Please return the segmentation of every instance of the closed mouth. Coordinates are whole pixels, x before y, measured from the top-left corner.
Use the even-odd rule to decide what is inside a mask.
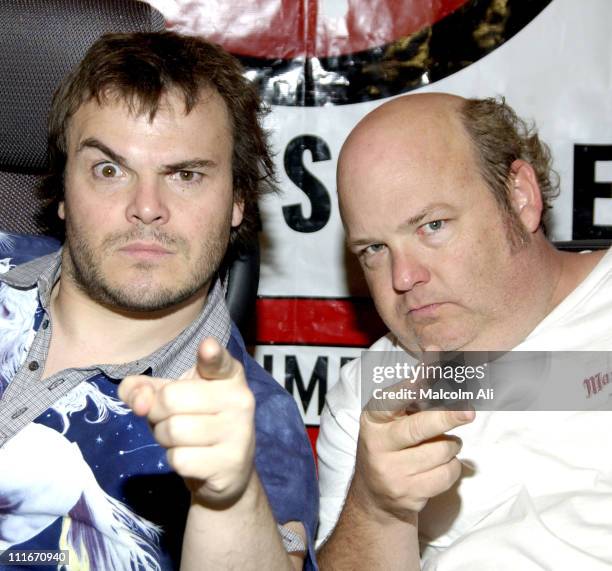
[[[129,255],[149,257],[156,257],[170,255],[174,253],[159,244],[150,242],[132,242],[120,248],[119,251]]]
[[[425,304],[409,308],[408,314],[414,316],[427,316],[432,315],[446,302],[435,302],[433,303]]]

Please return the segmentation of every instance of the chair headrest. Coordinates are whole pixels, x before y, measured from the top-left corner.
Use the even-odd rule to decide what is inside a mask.
[[[53,92],[63,77],[80,61],[87,50],[98,37],[107,32],[155,31],[164,29],[164,17],[146,3],[135,0],[3,0],[0,9],[0,126],[0,170],[16,172],[41,172],[45,167],[46,153],[47,116]]]

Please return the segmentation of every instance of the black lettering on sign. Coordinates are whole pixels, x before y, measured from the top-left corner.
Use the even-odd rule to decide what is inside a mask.
[[[600,161],[605,162],[612,162],[612,145],[574,145],[574,187],[573,226],[572,235],[573,239],[605,239],[612,238],[612,225],[595,225],[595,198],[612,199],[612,180],[603,182],[596,182],[596,163]]]
[[[266,354],[263,358],[263,367],[272,377],[273,373],[273,356],[271,355]]]
[[[286,148],[284,156],[284,166],[287,174],[294,184],[300,188],[309,198],[311,205],[311,214],[309,218],[304,217],[301,204],[295,204],[283,206],[283,215],[288,226],[297,232],[308,233],[315,232],[323,228],[329,220],[331,212],[331,201],[329,193],[323,184],[307,170],[302,161],[305,150],[311,151],[313,161],[317,162],[331,159],[331,153],[327,144],[321,138],[311,135],[302,135],[291,140]]]
[[[288,392],[293,395],[295,383],[305,414],[308,409],[317,384],[319,385],[318,392],[318,401],[317,414],[320,415],[325,401],[325,396],[327,391],[328,357],[318,357],[315,364],[307,386],[304,385],[303,378],[297,360],[296,356],[288,355],[285,358],[285,387]]]

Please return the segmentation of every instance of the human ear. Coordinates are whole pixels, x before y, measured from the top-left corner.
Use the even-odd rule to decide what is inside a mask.
[[[543,208],[542,194],[537,179],[535,171],[529,163],[521,159],[517,159],[512,164],[510,168],[510,195],[513,208],[527,230],[531,233],[536,232],[540,226]]]
[[[57,209],[58,216],[61,220],[65,220],[65,205],[63,200],[59,202],[58,207],[58,211]]]
[[[244,211],[244,201],[236,201],[233,205],[232,214],[231,227],[235,227],[239,226],[243,219]]]

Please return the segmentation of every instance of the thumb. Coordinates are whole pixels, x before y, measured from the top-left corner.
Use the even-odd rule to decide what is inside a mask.
[[[164,379],[154,378],[144,375],[130,376],[123,379],[118,388],[118,397],[122,400],[130,407],[137,416],[146,416],[149,412],[155,400],[157,391],[168,381]]]

